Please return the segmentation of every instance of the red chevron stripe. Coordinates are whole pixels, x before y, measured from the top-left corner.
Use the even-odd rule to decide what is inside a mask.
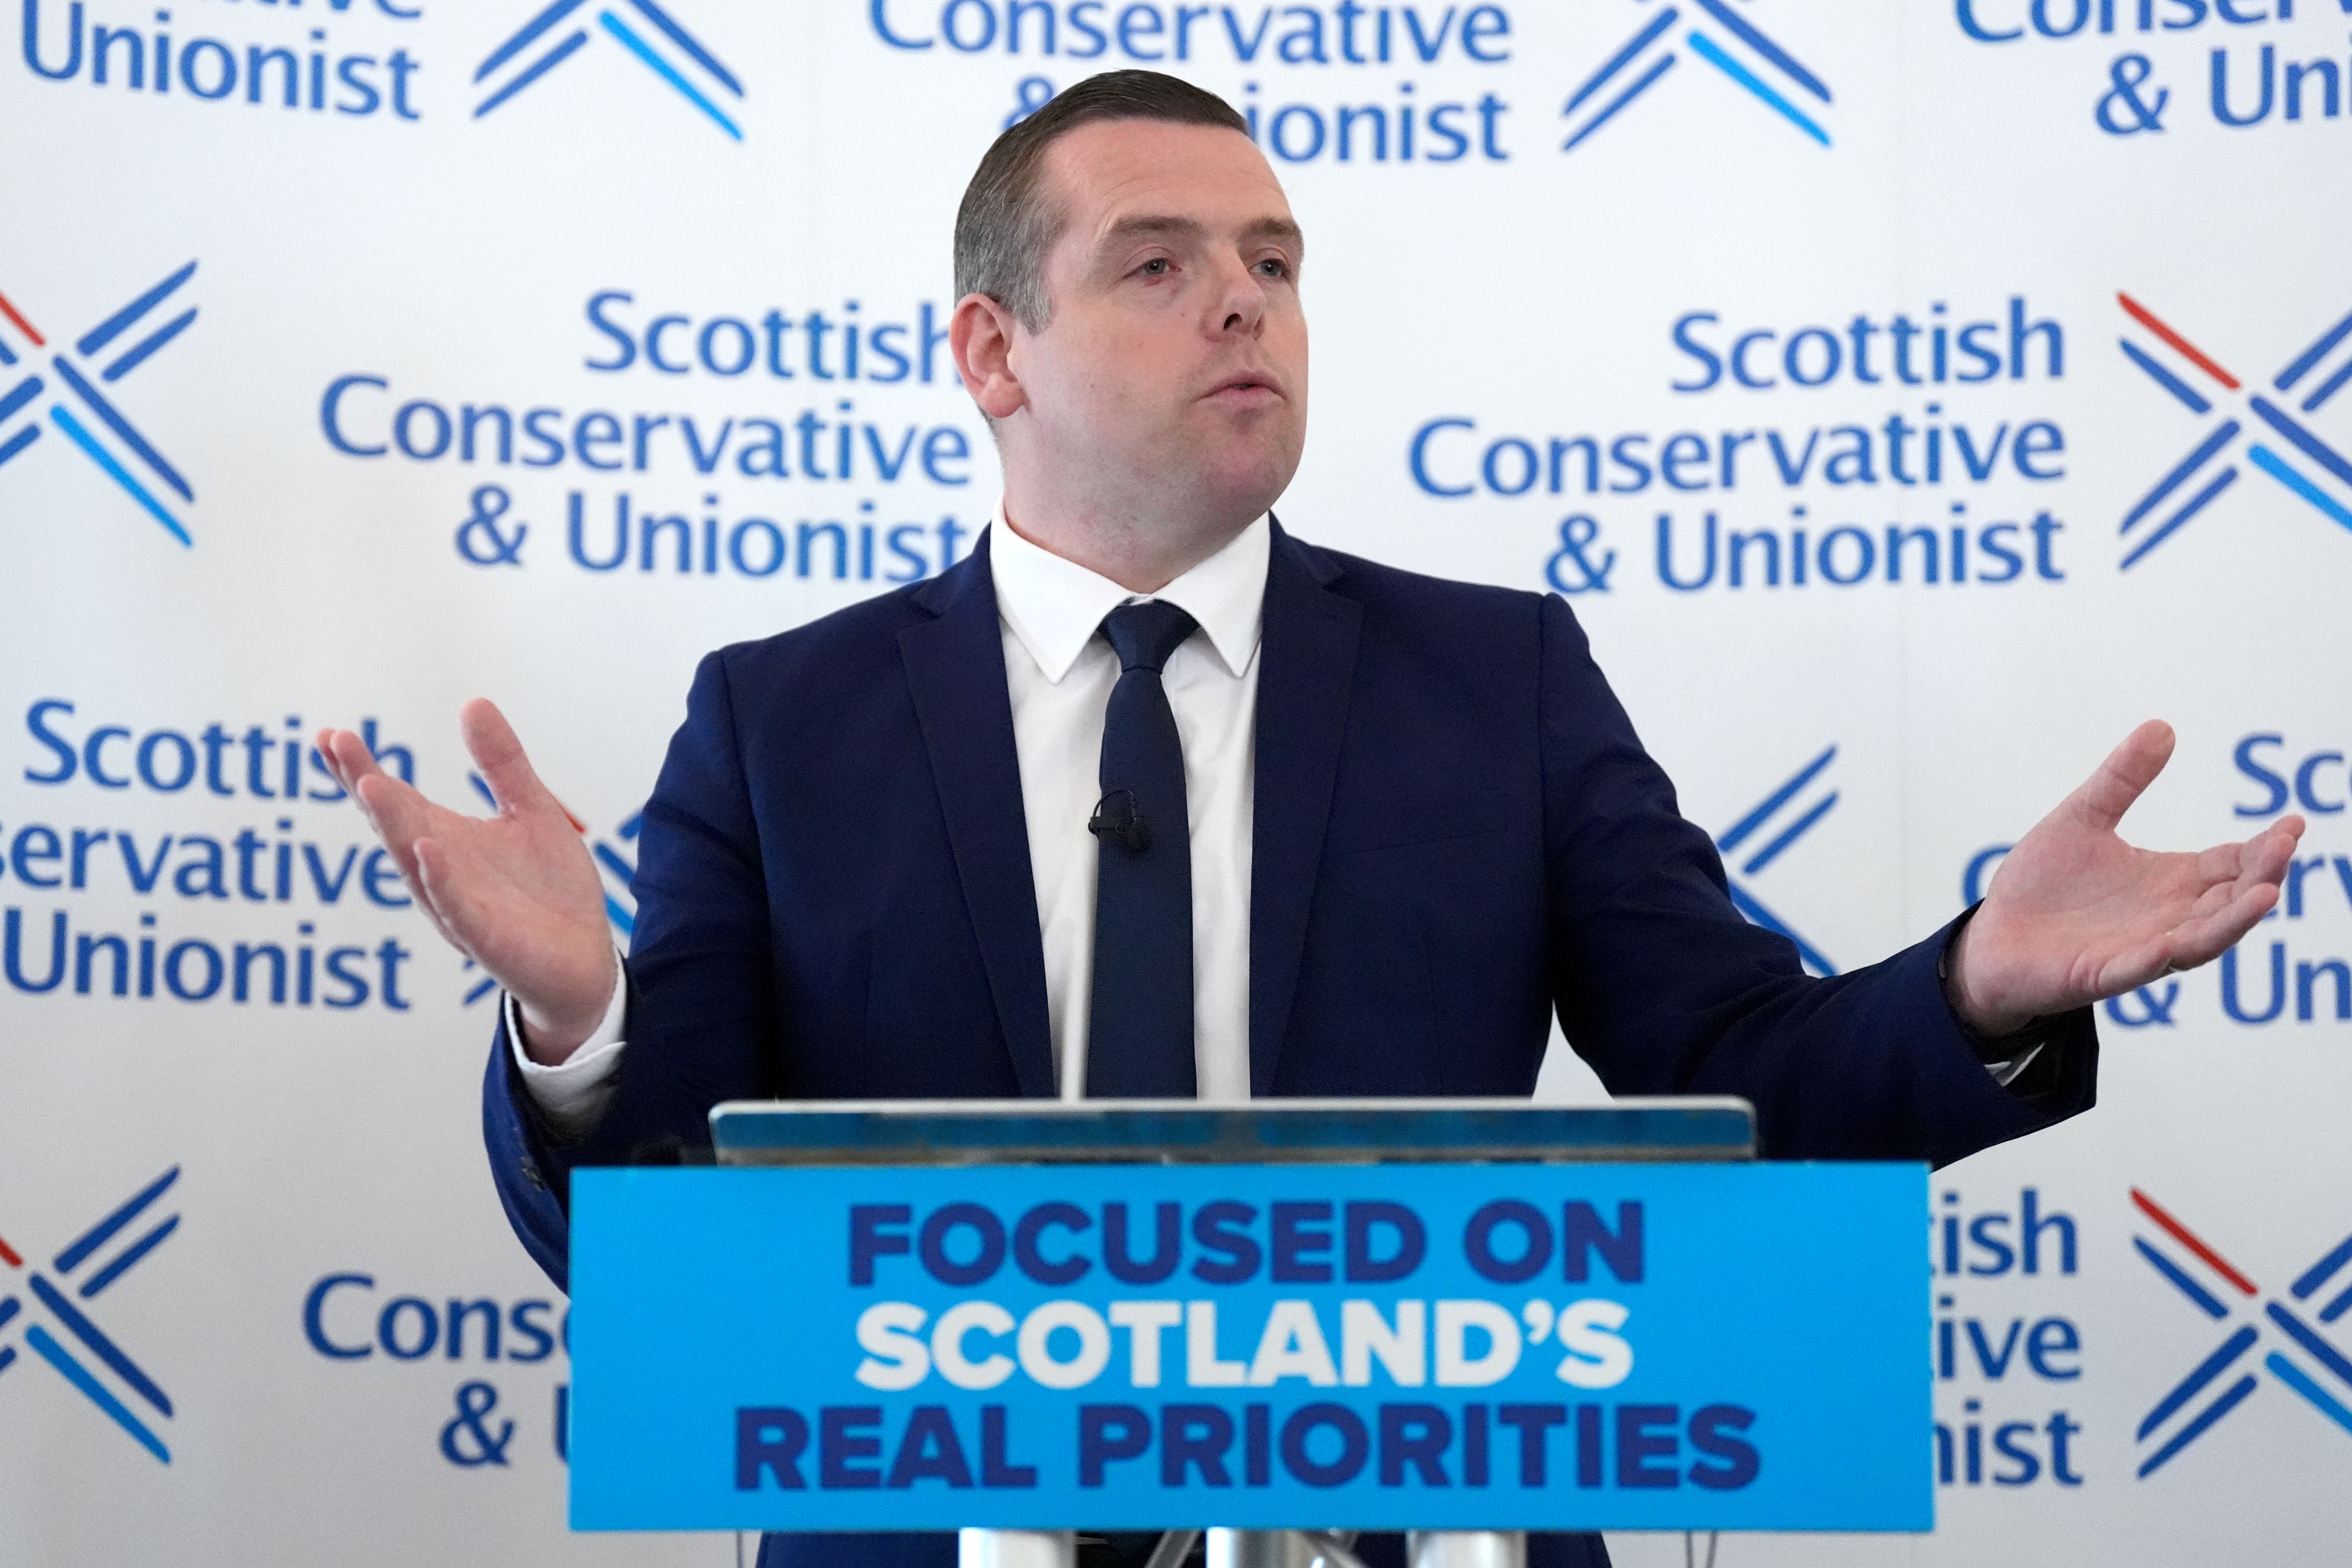
[[[2241,389],[2241,382],[2125,292],[2118,291],[2118,300],[2129,314],[2226,387],[2233,391]]]
[[[46,347],[46,341],[37,331],[30,325],[4,295],[0,295],[0,314],[3,314],[30,339],[36,346]]]
[[[2133,1201],[2147,1216],[2249,1297],[2259,1294],[2257,1287],[2139,1189],[2133,1187],[2130,1192]]]

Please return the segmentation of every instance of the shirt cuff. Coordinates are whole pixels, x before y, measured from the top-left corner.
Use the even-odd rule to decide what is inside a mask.
[[[625,963],[618,966],[613,993],[600,1026],[561,1063],[550,1067],[532,1061],[524,1048],[524,1032],[519,1006],[509,994],[501,996],[512,1055],[526,1089],[559,1138],[567,1142],[579,1140],[600,1120],[614,1091],[625,1043],[622,1035],[626,1007]]]
[[[1960,931],[1974,916],[1979,905],[1972,905],[1954,921],[1938,957],[1937,976],[1948,1013],[1998,1086],[2019,1092],[2018,1082],[2044,1053],[2054,1020],[2037,1017],[2014,1033],[2000,1037],[1984,1036],[1967,1022],[1952,1001],[1948,987],[1948,957]]]
[[[2046,1040],[2035,1039],[2015,1054],[2000,1060],[1984,1060],[1983,1064],[1999,1085],[2007,1089],[2026,1072],[2046,1047]],[[1980,1060],[1984,1047],[1979,1046]]]

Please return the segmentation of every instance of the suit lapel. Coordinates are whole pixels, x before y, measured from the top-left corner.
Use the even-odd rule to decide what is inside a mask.
[[[1270,1094],[1291,1011],[1346,723],[1362,613],[1360,605],[1327,590],[1341,568],[1292,539],[1275,524],[1264,613],[1256,707],[1249,1005],[1252,1094]]]
[[[984,534],[967,561],[919,590],[914,598],[938,618],[900,632],[898,641],[970,918],[974,927],[996,1010],[1022,1091],[1028,1097],[1050,1098],[1056,1094],[1041,939],[997,604]]]

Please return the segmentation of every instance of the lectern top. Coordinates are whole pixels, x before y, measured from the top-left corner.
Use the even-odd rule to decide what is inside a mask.
[[[1538,1106],[1516,1099],[1292,1099],[1229,1103],[1171,1100],[730,1101],[709,1112],[714,1145],[721,1163],[752,1165],[968,1165],[1061,1163],[1380,1163],[1402,1162],[1540,1163],[1748,1160],[1755,1156],[1753,1110],[1746,1100],[1729,1097],[1627,1099],[1599,1107]]]

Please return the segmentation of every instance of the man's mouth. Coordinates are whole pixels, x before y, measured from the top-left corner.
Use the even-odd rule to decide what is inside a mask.
[[[1272,381],[1251,374],[1240,374],[1229,378],[1216,385],[1207,395],[1212,399],[1223,402],[1251,404],[1276,399],[1281,395],[1278,388]]]

